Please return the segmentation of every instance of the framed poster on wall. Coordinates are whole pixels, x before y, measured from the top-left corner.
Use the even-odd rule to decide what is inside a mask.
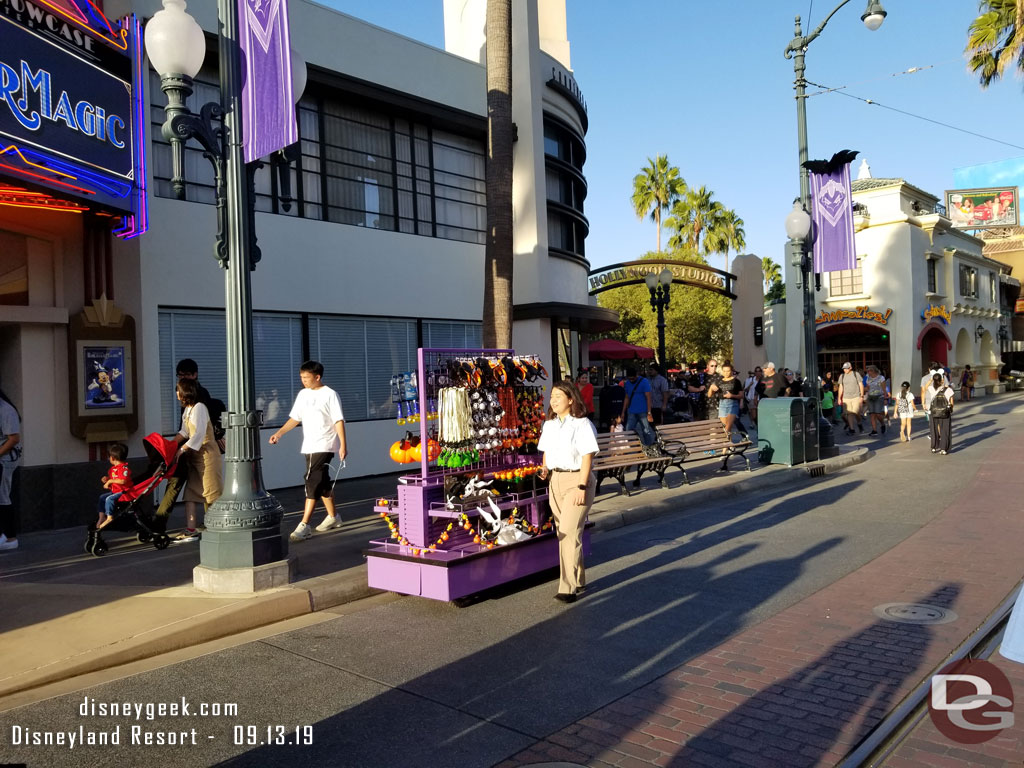
[[[79,416],[127,414],[134,411],[132,384],[133,363],[132,342],[128,340],[89,340],[76,341],[77,404]]]

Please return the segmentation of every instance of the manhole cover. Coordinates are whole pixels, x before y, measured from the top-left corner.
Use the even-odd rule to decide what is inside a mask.
[[[890,603],[876,606],[873,610],[874,614],[880,618],[885,620],[903,623],[926,625],[935,625],[949,623],[954,621],[959,617],[954,611],[933,605],[910,603]]]

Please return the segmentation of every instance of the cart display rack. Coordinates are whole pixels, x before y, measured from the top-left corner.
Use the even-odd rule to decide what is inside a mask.
[[[514,483],[493,483],[506,491],[492,498],[502,517],[513,514],[535,533],[525,540],[499,545],[482,538],[480,506],[491,512],[491,504],[449,502],[445,495],[446,477],[471,474],[492,481],[497,473],[507,476],[509,471],[541,463],[534,440],[519,443],[513,448],[499,448],[475,452],[470,444],[471,461],[455,467],[438,465],[423,449],[419,473],[401,476],[395,497],[380,498],[374,511],[390,519],[392,538],[370,541],[366,554],[369,587],[449,601],[558,566],[558,545],[550,520],[546,485],[528,473]],[[421,445],[426,446],[441,424],[425,416],[436,411],[441,389],[454,383],[447,374],[453,361],[520,359],[513,350],[419,348],[418,353],[419,428]],[[515,396],[538,399],[543,381],[540,377],[533,381],[509,380]],[[532,434],[521,423],[513,443],[523,434]],[[589,552],[589,531],[584,532],[584,552]]]

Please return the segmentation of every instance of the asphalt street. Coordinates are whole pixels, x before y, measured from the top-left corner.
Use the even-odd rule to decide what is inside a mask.
[[[923,420],[915,421],[916,439],[902,444],[896,434],[848,441],[877,450],[869,461],[801,486],[691,507],[682,488],[676,513],[594,536],[586,597],[569,607],[552,600],[556,584],[549,573],[463,607],[416,598],[368,600],[324,621],[6,712],[0,734],[0,761],[39,766],[490,766],[657,678],[861,567],[926,525],[983,466],[982,457],[1008,432],[1024,424],[1024,406],[1017,397],[980,401],[955,418],[954,453],[944,457],[930,454]],[[12,743],[59,730],[96,739],[117,729],[120,744],[59,746]],[[102,716],[96,704],[142,706],[129,716]],[[185,702],[191,712],[174,716],[145,709]],[[199,712],[203,703],[220,707],[220,715]],[[142,744],[147,739],[185,743]],[[844,605],[829,607],[841,616]]]

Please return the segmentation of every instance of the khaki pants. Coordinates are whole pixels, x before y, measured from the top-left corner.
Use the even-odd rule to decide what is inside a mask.
[[[584,505],[574,505],[571,500],[578,490],[580,475],[576,472],[552,472],[550,476],[549,491],[549,502],[553,515],[558,539],[560,575],[558,592],[562,594],[574,594],[577,589],[585,586],[585,574],[583,562],[582,536],[587,515],[594,499],[596,488],[596,477],[592,472],[588,479]]]

